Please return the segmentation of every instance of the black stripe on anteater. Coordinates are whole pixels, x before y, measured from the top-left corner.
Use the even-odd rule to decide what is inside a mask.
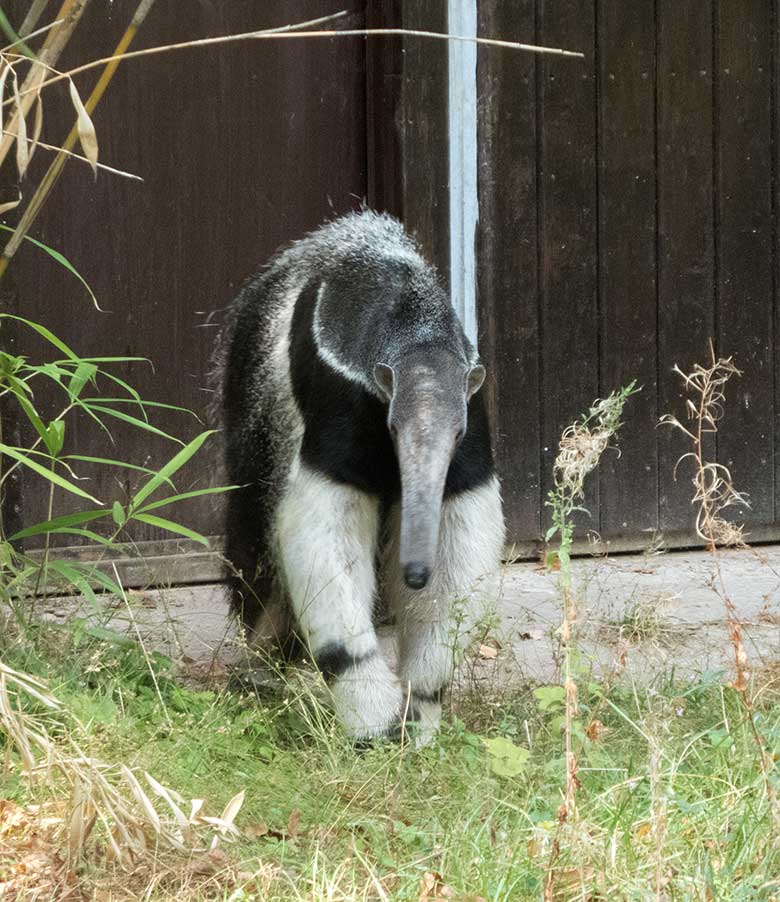
[[[343,644],[338,642],[333,642],[327,644],[317,651],[314,656],[316,664],[325,679],[330,680],[340,676],[349,669],[357,666],[375,655],[377,651],[373,651],[368,654],[359,656],[351,655]]]
[[[430,693],[426,693],[414,689],[412,694],[414,699],[424,702],[431,703],[441,704],[443,695],[443,688],[440,688]]]

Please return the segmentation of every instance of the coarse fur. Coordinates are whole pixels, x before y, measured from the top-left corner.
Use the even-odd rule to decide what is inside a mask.
[[[283,251],[242,289],[233,305],[221,372],[226,464],[231,481],[243,487],[229,494],[225,539],[233,606],[256,645],[283,644],[294,627],[331,684],[337,712],[348,734],[360,740],[393,732],[406,706],[420,722],[420,736],[428,737],[439,722],[442,686],[448,681],[453,654],[454,603],[472,598],[467,609],[476,612],[487,582],[498,570],[504,535],[499,491],[493,465],[487,416],[479,388],[484,372],[435,273],[396,219],[364,210],[328,223]],[[394,673],[379,653],[373,620],[374,605],[380,592],[395,614],[400,632],[399,671]]]

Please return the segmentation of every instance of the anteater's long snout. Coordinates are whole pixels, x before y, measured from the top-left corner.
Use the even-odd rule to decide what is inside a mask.
[[[430,567],[424,563],[418,562],[411,562],[404,567],[404,579],[408,587],[417,590],[424,588],[427,584],[430,577],[431,571]]]
[[[413,590],[420,590],[428,584],[436,563],[444,487],[451,456],[451,444],[440,441],[422,441],[400,435],[398,443],[398,451],[402,488],[401,511],[400,562],[406,585]]]

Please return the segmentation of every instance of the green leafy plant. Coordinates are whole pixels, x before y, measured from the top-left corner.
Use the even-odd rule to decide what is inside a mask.
[[[31,427],[32,438],[27,444],[11,444],[5,440],[0,418],[0,496],[12,475],[20,468],[48,485],[48,506],[46,519],[8,534],[0,521],[0,598],[7,603],[55,583],[73,588],[94,602],[96,588],[121,595],[121,586],[95,563],[52,558],[52,537],[66,535],[102,546],[104,558],[115,548],[122,533],[133,523],[144,523],[208,546],[208,539],[186,525],[158,513],[175,502],[226,491],[228,487],[208,487],[178,493],[172,480],[188,464],[214,432],[207,429],[186,443],[150,421],[150,414],[163,410],[189,413],[176,406],[143,399],[131,385],[111,370],[117,364],[140,362],[142,357],[82,357],[44,326],[13,314],[0,313],[0,328],[11,321],[43,339],[55,352],[53,359],[33,364],[24,356],[0,352],[0,399],[6,412],[12,404]],[[167,440],[177,446],[176,452],[157,470],[121,459],[78,454],[68,446],[69,421],[79,414],[88,416],[110,436],[113,421]],[[77,471],[85,465],[132,471],[147,477],[129,500],[97,498],[88,488],[89,484]],[[66,492],[82,500],[84,508],[75,512],[56,515],[55,504],[58,492]],[[55,414],[44,414],[35,400],[46,382],[59,398]],[[37,536],[44,536],[43,554],[36,558],[20,550],[21,541]]]
[[[483,743],[490,759],[492,772],[496,775],[510,777],[519,775],[524,769],[530,756],[529,750],[516,744],[504,737],[499,736],[494,738],[484,739]]]

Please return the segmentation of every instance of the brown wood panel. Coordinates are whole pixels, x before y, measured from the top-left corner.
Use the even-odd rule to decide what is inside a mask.
[[[155,367],[134,368],[132,379],[145,397],[190,407],[202,415],[208,398],[206,377],[215,329],[208,326],[210,315],[228,302],[241,282],[281,244],[297,237],[327,217],[356,206],[366,194],[365,85],[365,42],[359,38],[249,43],[186,51],[128,62],[121,66],[95,116],[102,160],[144,176],[143,184],[100,174],[96,182],[88,168],[70,163],[34,233],[65,253],[91,283],[107,312],[96,313],[73,279],[31,247],[25,247],[16,261],[23,314],[46,323],[83,354],[139,354],[149,357]],[[228,4],[188,3],[185,17],[181,4],[158,0],[142,29],[138,47],[272,26],[342,10],[339,0],[304,0],[295,4],[274,0],[233,0]],[[109,6],[92,4],[62,65],[104,55],[112,49],[136,5],[135,0],[118,0]],[[87,422],[75,423],[69,437],[82,453],[107,453],[154,466],[173,450],[138,434],[117,429],[117,448],[107,447]],[[46,138],[53,141],[65,133],[71,115],[65,94],[53,92],[46,116]],[[106,472],[97,475],[89,487],[101,499],[123,498],[135,485]],[[219,521],[210,501],[192,505],[182,514],[193,527],[210,534]],[[208,457],[182,478],[181,490],[203,485],[213,477]],[[28,518],[42,517],[43,500],[31,479],[26,500]],[[166,427],[190,435],[202,427],[194,422],[166,416]],[[361,7],[357,9],[341,22],[346,28],[363,26]],[[86,93],[95,75],[77,79],[82,93]],[[138,529],[136,539],[158,538],[152,530]],[[70,498],[61,498],[57,509],[70,510]],[[23,3],[10,10],[17,21]]]
[[[693,0],[657,0],[658,255],[658,411],[684,417],[684,400],[679,377],[671,371],[675,363],[687,371],[695,361],[707,361],[709,338],[714,335],[714,308],[713,91],[712,63],[713,29],[710,7]],[[675,481],[675,463],[689,448],[681,434],[668,427],[658,429],[659,471],[659,516],[662,530],[692,530],[694,517],[690,502],[689,470],[682,466]]]
[[[772,1],[772,79],[770,89],[772,120],[772,204],[773,296],[775,348],[774,357],[774,421],[773,428],[775,437],[780,430],[780,342],[776,341],[780,333],[780,224],[777,219],[780,215],[780,110],[777,106],[780,102],[780,3],[776,0]],[[775,449],[774,507],[774,520],[780,522],[780,449],[776,440]]]
[[[513,538],[526,543],[538,535],[532,495],[514,487],[534,443],[534,417],[527,412],[527,394],[539,393],[541,424],[539,439],[543,504],[560,429],[593,399],[635,376],[645,389],[631,402],[621,440],[622,456],[606,458],[586,501],[606,539],[640,548],[656,526],[677,546],[694,540],[689,471],[684,464],[675,480],[675,463],[688,447],[680,434],[655,427],[659,413],[684,414],[684,398],[674,364],[686,369],[708,357],[709,338],[717,338],[720,353],[733,354],[746,375],[732,386],[717,452],[752,498],[753,508],[743,513],[754,538],[775,536],[780,475],[774,436],[780,422],[774,400],[780,388],[780,363],[774,350],[780,261],[777,218],[780,207],[778,149],[778,13],[776,0],[750,0],[745,4],[675,2],[629,5],[610,0],[538,2],[536,38],[541,43],[584,50],[589,57],[579,81],[572,80],[563,60],[545,59],[533,103],[512,64],[480,61],[482,91],[502,99],[497,109],[483,100],[480,109],[480,318],[483,354],[496,371],[498,385],[487,387],[498,421],[499,459],[510,487],[505,504]],[[526,166],[535,166],[539,265],[529,262],[524,227],[511,224],[532,221],[527,206],[535,201],[528,182],[515,181],[514,163],[523,162],[534,134],[537,148]],[[481,18],[511,37],[526,29],[527,6],[481,0]],[[528,305],[511,306],[502,300],[512,291],[524,298],[537,278],[541,309],[535,335]],[[500,124],[524,104],[523,136]],[[510,354],[520,332],[530,338],[521,358]],[[540,381],[522,383],[536,354]]]
[[[636,376],[645,388],[628,409],[620,458],[608,457],[590,488],[586,504],[594,515],[579,525],[640,546],[655,523],[681,545],[693,529],[686,469],[673,481],[674,463],[686,447],[678,434],[653,428],[658,414],[683,410],[675,363],[685,368],[706,358],[711,335],[746,373],[732,385],[718,452],[754,505],[745,517],[755,536],[770,537],[780,497],[780,459],[774,446],[780,373],[774,319],[780,315],[777,215],[780,203],[777,0],[702,3],[680,0],[631,5],[612,0],[479,0],[480,33],[584,50],[585,62],[481,48],[478,55],[480,221],[477,235],[480,348],[492,375],[486,389],[493,412],[510,535],[528,549],[548,520],[543,506],[560,431],[597,396]],[[14,264],[22,313],[44,321],[85,353],[142,353],[156,364],[133,377],[146,396],[203,410],[207,398],[205,372],[214,332],[208,316],[227,302],[243,278],[280,244],[368,197],[372,203],[401,215],[447,278],[449,269],[447,45],[418,38],[262,43],[187,52],[123,65],[96,116],[102,160],[144,175],[144,183],[127,182],[70,164],[35,234],[64,252],[93,284],[108,313],[97,314],[69,275],[28,245]],[[186,5],[157,0],[138,46],[259,27],[340,10],[337,0],[304,0],[297,4],[251,0]],[[444,0],[368,0],[354,7],[344,25],[372,24],[446,30]],[[94,2],[63,64],[107,53],[118,40],[135,0],[117,0],[109,7]],[[101,447],[88,423],[75,423],[69,439],[85,449],[158,464],[164,449],[158,444],[117,429],[117,448]],[[65,92],[50,92],[45,136],[54,142],[66,132],[71,114]],[[104,473],[89,486],[101,498],[121,497],[134,487]],[[218,521],[209,502],[188,510],[187,521],[210,534]],[[214,477],[208,460],[179,486],[187,489]],[[41,515],[41,493],[26,498],[25,517]],[[165,418],[170,429],[193,435],[199,425]],[[5,9],[17,22],[26,5],[17,0]],[[95,74],[77,80],[85,95]],[[45,163],[39,150],[30,183]]]
[[[22,516],[24,505],[22,472],[17,468],[3,483],[0,489],[0,517],[3,535],[11,535],[23,527]],[[21,440],[21,421],[24,416],[12,395],[4,395],[0,400],[0,439],[4,444],[19,445]],[[0,312],[13,313],[19,310],[17,273],[11,269],[0,283]],[[19,344],[21,325],[9,320],[4,320],[0,329],[0,350],[13,355],[23,354]],[[17,193],[15,166],[7,165],[0,169],[0,198],[14,198]],[[6,456],[0,455],[0,468],[4,474],[15,462]],[[9,94],[7,85],[5,95]]]
[[[484,47],[478,50],[478,122],[479,220],[477,236],[477,288],[480,355],[489,365],[485,391],[490,412],[510,543],[539,537],[541,530],[540,508],[539,353],[536,130],[537,59],[533,56]],[[531,39],[535,30],[535,0],[524,0],[511,5],[495,0],[480,3],[478,28],[481,36],[516,36],[520,39]]]
[[[538,100],[542,119],[538,163],[539,167],[541,334],[541,459],[543,500],[552,484],[552,467],[562,429],[591,404],[599,392],[599,332],[597,291],[596,76],[594,56],[596,18],[593,0],[541,0],[539,43],[586,52],[586,61],[549,58],[540,63],[541,81]],[[592,517],[579,519],[581,528],[599,528],[598,473],[590,478],[585,504]],[[549,510],[543,509],[543,524],[549,521]]]
[[[404,56],[402,40],[397,37],[374,37],[366,41],[366,69],[367,187],[368,203],[372,208],[388,212],[400,218],[403,216],[403,156],[401,150],[401,93]],[[403,0],[366,0],[366,27],[371,28],[394,28],[402,24]]]
[[[743,376],[729,384],[723,423],[717,438],[719,460],[730,468],[737,487],[749,494],[750,510],[735,508],[731,516],[737,519],[749,518],[750,524],[761,525],[774,521],[774,391],[772,370],[774,353],[772,287],[772,167],[771,128],[772,9],[768,0],[742,0],[741,4],[717,3],[716,64],[717,286],[717,339],[719,353],[733,357]]]
[[[404,37],[400,116],[400,150],[403,161],[403,216],[406,226],[418,239],[427,258],[436,265],[446,283],[449,279],[449,166],[448,143],[448,51],[446,42],[415,37]],[[447,32],[447,4],[442,0],[401,0],[404,28],[442,32]]]
[[[653,3],[629,5],[621,0],[600,0],[598,7],[598,95],[599,233],[600,381],[603,396],[635,379],[643,390],[629,401],[619,442],[621,454],[607,453],[600,467],[600,530],[603,537],[651,531],[657,527],[656,390],[656,280],[655,19]]]

